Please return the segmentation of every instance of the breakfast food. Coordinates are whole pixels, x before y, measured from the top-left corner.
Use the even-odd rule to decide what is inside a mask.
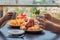
[[[19,26],[25,21],[20,19],[14,19],[16,20],[11,20],[10,23],[11,26]]]
[[[29,28],[28,27],[28,31],[39,31],[40,29],[38,25],[35,25]]]
[[[34,24],[34,20],[32,19],[28,20],[30,21],[24,26],[28,28],[29,27],[33,26]]]
[[[16,20],[11,20],[10,22],[10,26],[14,27],[19,26],[19,27],[21,30],[30,31],[39,31],[43,30],[36,22],[34,19],[28,19],[30,20],[26,22],[22,19],[14,19]]]
[[[25,30],[27,29],[25,28],[27,27],[23,26],[21,27],[20,28],[20,29]]]
[[[24,26],[21,26],[22,31],[23,30],[30,31],[37,31],[44,30],[37,24],[34,23],[36,22],[32,19],[31,19],[26,23],[22,25]]]
[[[16,20],[11,20],[10,23],[10,25],[15,26],[13,25],[17,26],[17,24]]]
[[[19,17],[18,15],[16,19],[23,19],[24,21],[28,21],[28,18],[26,14],[23,13],[19,15]]]

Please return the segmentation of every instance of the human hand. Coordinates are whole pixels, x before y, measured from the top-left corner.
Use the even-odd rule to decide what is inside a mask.
[[[39,25],[41,25],[46,26],[44,25],[48,22],[47,21],[44,17],[44,19],[39,17],[36,17],[36,18],[39,23]]]
[[[51,17],[49,14],[45,14],[45,16],[42,18],[39,16],[35,18],[39,21],[39,25],[42,25],[44,27],[45,30],[53,30],[52,27],[55,27],[55,23],[52,22],[50,21],[47,18]],[[46,16],[47,18],[45,18]],[[48,16],[49,16],[49,17]]]
[[[47,20],[51,20],[52,19],[52,15],[50,14],[44,14],[44,16]]]
[[[12,19],[12,18],[14,14],[13,12],[6,12],[8,13],[4,15],[3,18],[4,21],[8,21],[8,20]]]

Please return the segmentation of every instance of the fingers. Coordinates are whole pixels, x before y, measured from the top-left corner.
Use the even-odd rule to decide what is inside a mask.
[[[50,16],[52,15],[48,13],[48,14],[41,15],[37,15],[36,18],[38,17],[48,19],[46,20],[50,20],[52,16]]]
[[[46,28],[41,25],[39,25],[39,27],[45,29],[43,28]]]
[[[12,16],[15,15],[11,12],[7,12],[9,13],[5,14],[4,18],[3,16],[4,20],[8,20],[12,19]]]
[[[43,14],[46,16],[50,16],[52,14]]]
[[[44,15],[37,15],[36,17],[44,18]]]
[[[7,12],[7,14],[11,15],[15,14],[15,12]]]
[[[45,21],[41,18],[39,17],[35,18],[40,22],[44,22]]]
[[[7,14],[13,14],[15,12],[7,12]]]
[[[39,21],[39,25],[46,26],[44,25],[48,22],[47,21],[46,19],[43,19],[39,17],[35,18]]]
[[[11,19],[12,15],[13,17],[13,13],[11,14],[9,13],[5,15],[8,16],[6,17]]]
[[[49,20],[50,20],[52,16],[50,15],[52,14],[44,14],[46,19]]]
[[[9,14],[6,16],[11,17],[13,16],[13,14]]]

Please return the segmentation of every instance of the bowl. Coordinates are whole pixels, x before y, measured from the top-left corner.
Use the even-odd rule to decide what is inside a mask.
[[[25,33],[25,31],[23,30],[15,29],[11,29],[13,30],[9,30],[8,33],[12,35],[21,35]]]
[[[10,27],[8,28],[15,29],[20,29],[20,26],[14,26],[16,25],[12,26],[14,25],[9,25]]]
[[[39,34],[43,32],[43,28],[42,30],[35,31],[31,31],[25,30],[26,33],[31,34]]]

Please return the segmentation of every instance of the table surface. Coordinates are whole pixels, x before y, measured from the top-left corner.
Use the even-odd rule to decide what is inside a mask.
[[[60,35],[53,33],[49,31],[44,30],[44,32],[43,30],[44,34],[33,35],[31,34],[27,34],[22,38],[10,38],[8,37],[9,33],[8,31],[11,30],[7,28],[9,27],[8,22],[4,27],[0,29],[0,30],[4,35],[6,39],[7,40],[60,40]],[[0,35],[0,37],[1,37],[1,36]],[[1,39],[0,38],[0,40],[1,40]]]

